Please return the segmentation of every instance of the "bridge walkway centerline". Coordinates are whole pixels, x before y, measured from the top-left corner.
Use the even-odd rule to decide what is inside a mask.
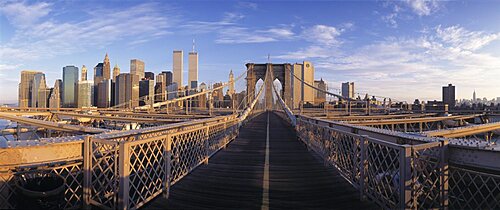
[[[268,196],[270,209],[370,209],[377,208],[373,203],[359,200],[359,192],[350,185],[335,169],[325,166],[320,158],[310,151],[297,139],[295,131],[278,116],[270,111],[256,117],[241,128],[239,136],[224,149],[220,151],[212,157],[207,165],[202,165],[171,187],[169,198],[158,197],[143,208],[148,209],[259,209],[263,208],[264,178],[266,149],[267,121],[269,116],[269,184]]]

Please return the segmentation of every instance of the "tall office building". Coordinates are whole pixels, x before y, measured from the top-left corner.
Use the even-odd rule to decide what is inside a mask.
[[[46,102],[43,100],[47,100],[47,96],[43,95],[41,97],[43,98],[39,98],[40,94],[39,92],[41,91],[45,91],[47,87],[44,73],[39,72],[35,74],[30,86],[31,86],[31,107],[45,108]]]
[[[314,90],[315,94],[315,100],[314,104],[316,105],[320,105],[325,103],[326,101],[326,91],[327,87],[325,82],[321,79],[319,80],[315,80],[314,83],[314,87],[315,87],[320,90],[322,90],[323,91]]]
[[[145,72],[145,74],[144,79],[149,80],[154,80],[155,78],[155,76],[153,72]]]
[[[138,59],[132,59],[130,62],[130,73],[138,75],[139,79],[140,80],[145,77],[145,66],[144,62]]]
[[[476,95],[476,93],[474,89],[472,101],[475,102],[477,100]]]
[[[214,102],[216,108],[222,107],[224,100],[223,87],[212,92],[212,95]],[[223,86],[223,83],[216,83],[213,85],[213,89]]]
[[[291,73],[294,75],[291,75],[292,79],[293,99],[293,104],[294,108],[299,108],[301,102],[306,105],[307,103],[314,104],[314,89],[308,85],[314,86],[314,68],[311,62],[303,61],[303,64],[299,63],[293,64]],[[302,83],[303,80],[307,84]]]
[[[234,97],[235,91],[234,76],[232,71],[231,69],[229,76],[229,87],[228,92],[229,90],[228,94],[232,97]]]
[[[448,104],[450,110],[451,109],[454,107],[455,107],[455,86],[451,85],[453,84],[448,84],[448,86],[443,86],[442,91],[442,99],[444,104]]]
[[[78,83],[78,67],[72,66],[65,66],[67,67],[63,67],[63,94],[62,98],[63,104],[62,102],[63,107],[76,107],[77,103],[77,97],[76,99],[78,92],[77,93]]]
[[[85,65],[83,65],[81,71],[81,79],[79,80],[84,81],[86,81],[88,76],[87,71],[87,69]]]
[[[120,69],[118,65],[116,63],[113,69],[113,78],[111,79],[116,80],[116,78],[120,73]]]
[[[94,82],[90,80],[85,80],[87,81],[79,81],[78,84],[78,96],[77,107],[79,108],[88,107],[92,107],[93,98],[94,92]]]
[[[46,88],[39,88],[38,92],[37,101],[37,108],[49,108],[49,100],[50,94],[52,90],[52,88],[44,87]]]
[[[109,79],[101,81],[97,86],[93,87],[98,89],[93,91],[96,93],[97,93],[97,104],[96,104],[98,108],[107,108],[111,106],[112,92],[112,80],[110,79]]]
[[[198,53],[193,50],[193,52],[189,52],[188,59],[188,84],[190,89],[194,89],[197,88],[198,84]]]
[[[180,89],[177,84],[177,82],[176,84],[175,82],[171,84],[166,87],[167,91],[166,90],[167,100],[169,100],[174,99],[178,97],[179,95],[179,89]]]
[[[50,94],[49,101],[49,108],[59,108],[61,107],[62,85],[62,80],[58,79],[55,82],[54,87],[51,92]]]
[[[151,101],[155,94],[155,84],[154,80],[141,80],[139,83],[139,98],[141,98],[140,102],[139,100],[139,105],[141,106],[143,105],[150,104],[150,99]]]
[[[165,101],[166,97],[166,93],[167,87],[164,81],[165,79],[164,80],[165,75],[160,73],[156,76],[155,93],[155,102],[158,102]]]
[[[94,68],[94,85],[97,86],[103,79],[104,81],[104,64],[102,63],[98,63]]]
[[[170,71],[162,71],[162,73],[160,73],[165,75],[164,80],[164,81],[166,85],[166,86],[170,86],[173,82],[173,73]]]
[[[122,108],[133,108],[138,106],[139,94],[139,76],[135,74],[127,73],[122,73],[118,75],[115,84],[115,106],[118,106]]]
[[[106,80],[111,79],[110,74],[110,63],[109,58],[107,53],[106,53],[103,63],[103,80]]]
[[[20,108],[32,107],[31,98],[31,85],[36,73],[40,73],[42,72],[25,70],[21,72],[21,80],[19,84],[19,88],[18,95],[19,93],[18,100],[18,104]]]
[[[353,99],[354,97],[354,82],[344,82],[346,83],[342,83],[342,89],[341,87],[343,97]]]
[[[176,83],[179,88],[182,87],[183,87],[183,51],[179,50],[174,50],[173,53],[173,82]]]

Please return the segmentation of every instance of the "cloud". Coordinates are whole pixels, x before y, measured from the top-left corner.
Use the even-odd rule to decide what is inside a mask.
[[[79,22],[74,22],[52,19],[40,21],[34,17],[41,17],[41,15],[33,15],[28,18],[24,17],[19,17],[16,19],[9,19],[11,23],[14,27],[18,27],[13,37],[8,41],[0,45],[0,55],[3,61],[13,63],[29,60],[33,60],[86,51],[86,49],[96,47],[102,47],[127,38],[131,40],[130,42],[138,44],[146,42],[168,34],[168,30],[175,20],[175,15],[171,15],[172,18],[168,19],[165,17],[157,4],[148,3],[118,10],[106,10],[105,12],[99,9],[94,9],[93,12],[88,14],[88,18]],[[4,5],[4,8],[42,8],[46,11],[52,11],[51,5],[44,3],[39,3],[35,5],[27,5],[23,3],[15,3]],[[31,24],[29,28],[25,28],[24,25],[16,25],[20,21],[27,24]],[[45,15],[48,12],[38,12]]]
[[[500,39],[500,33],[491,34],[487,34],[482,31],[469,31],[462,27],[458,25],[453,26],[444,28],[440,25],[436,28],[437,35],[438,39],[439,38],[444,42],[456,48],[463,50],[469,50],[473,51],[481,48],[493,41]]]
[[[279,40],[283,40],[290,39],[295,35],[290,29],[282,27],[272,28],[261,30],[263,29],[252,29],[244,27],[232,26],[233,27],[228,27],[221,29],[218,33],[218,37],[215,41],[216,43],[225,44],[232,44],[253,43],[257,43],[274,42]]]
[[[430,16],[438,11],[443,7],[443,3],[436,0],[405,0],[403,1],[384,1],[382,5],[385,8],[389,8],[390,11],[386,14],[382,14],[378,12],[375,14],[379,14],[382,21],[386,23],[389,27],[393,28],[397,28],[399,26],[398,21],[407,19],[405,20],[412,19],[416,15],[420,17],[426,16]]]
[[[8,20],[14,24],[19,27],[25,28],[39,21],[43,17],[49,14],[51,10],[51,4],[43,2],[35,3],[30,5],[20,2],[14,3],[6,3],[0,6],[0,12],[4,14]]]
[[[304,29],[301,33],[300,38],[312,44],[293,52],[288,52],[274,57],[276,58],[283,59],[287,59],[300,60],[314,58],[326,58],[334,55],[338,55],[336,51],[337,47],[341,45],[342,41],[338,37],[343,33],[353,28],[355,23],[347,22],[349,23],[344,23],[339,27],[330,26],[324,25],[315,25]]]
[[[236,5],[237,8],[244,9],[250,9],[255,10],[259,7],[258,6],[256,3],[250,2],[238,2]]]
[[[430,15],[435,12],[439,9],[439,4],[437,0],[406,0],[406,2],[412,10],[415,13],[420,16],[426,16]]]
[[[494,84],[500,76],[500,58],[481,51],[481,49],[494,41],[500,39],[498,33],[489,33],[482,31],[471,31],[456,25],[446,27],[438,26],[424,34],[414,37],[387,37],[382,40],[373,42],[355,49],[346,49],[341,45],[333,48],[325,45],[318,45],[314,43],[300,50],[283,54],[280,58],[287,59],[311,59],[315,64],[316,71],[315,77],[331,78],[339,86],[340,82],[351,81],[356,82],[358,89],[368,90],[370,95],[385,95],[398,100],[413,101],[415,96],[421,97],[426,96],[423,100],[440,100],[440,87],[448,83],[453,83],[462,90],[471,89]],[[498,93],[499,89],[490,91]]]
[[[320,25],[314,25],[314,26],[310,28],[303,31],[302,35],[306,40],[320,44],[329,45],[333,45],[338,44],[341,42],[337,40],[337,37],[341,34],[340,30],[332,26]]]

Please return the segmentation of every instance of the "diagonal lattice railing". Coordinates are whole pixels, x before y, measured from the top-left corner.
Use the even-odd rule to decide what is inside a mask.
[[[185,124],[181,126],[172,126],[143,133],[139,132],[116,136],[111,139],[99,139],[95,137],[88,138],[85,143],[91,145],[87,156],[92,160],[88,166],[91,179],[86,182],[90,190],[86,198],[89,204],[107,208],[132,209],[137,209],[162,193],[167,197],[169,187],[184,177],[201,164],[208,163],[208,158],[222,148],[237,136],[239,123],[239,119],[234,116],[220,117],[216,120],[212,119]],[[161,133],[161,135],[154,134]]]
[[[296,128],[299,139],[305,143],[309,148],[321,156],[326,163],[335,167],[345,179],[360,191],[361,198],[367,198],[375,202],[384,208],[392,209],[397,208],[440,208],[448,205],[447,195],[448,189],[448,167],[444,157],[447,145],[447,141],[410,145],[393,143],[323,125],[298,118]]]

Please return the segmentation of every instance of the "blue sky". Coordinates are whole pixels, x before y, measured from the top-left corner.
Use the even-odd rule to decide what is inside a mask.
[[[185,51],[185,72],[187,67],[187,52],[191,49],[192,39],[196,39],[196,48],[199,53],[199,80],[208,83],[226,80],[230,68],[238,75],[244,71],[246,62],[266,62],[269,53],[273,63],[312,61],[316,69],[315,77],[325,79],[332,91],[337,91],[341,82],[354,81],[358,92],[390,97],[399,100],[412,101],[416,98],[431,100],[441,98],[441,86],[451,83],[457,85],[457,98],[471,98],[474,88],[479,97],[494,98],[500,94],[500,1],[466,1],[404,0],[400,1],[269,1],[242,2],[236,1],[160,1],[156,2],[132,1],[1,1],[0,6],[0,103],[17,102],[17,89],[21,70],[39,70],[46,73],[49,86],[53,86],[55,79],[62,78],[62,67],[68,65],[82,66],[86,65],[90,73],[97,63],[103,60],[105,53],[109,54],[112,65],[118,64],[123,72],[129,72],[129,60],[135,58],[145,61],[147,71],[158,72],[172,69],[172,51],[177,48]],[[236,85],[239,90],[243,89],[244,83]]]

